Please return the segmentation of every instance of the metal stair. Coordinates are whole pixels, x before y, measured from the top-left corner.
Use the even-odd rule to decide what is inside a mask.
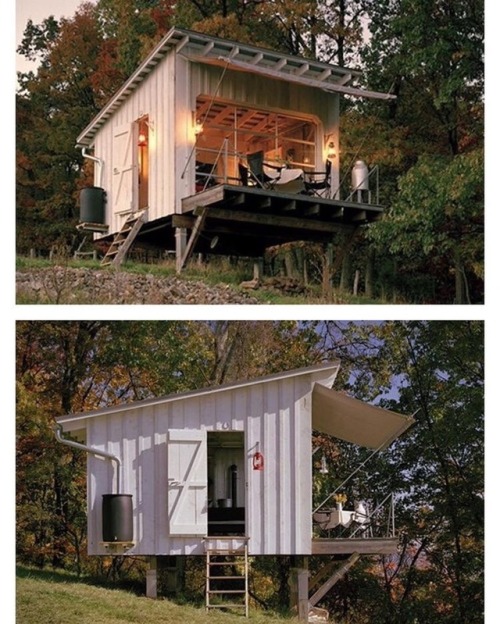
[[[135,213],[127,218],[121,230],[115,236],[113,240],[101,262],[101,266],[109,266],[118,267],[123,261],[127,253],[138,234],[142,226],[146,219],[146,215],[143,211],[142,213]]]
[[[206,610],[222,608],[227,609],[244,609],[245,617],[248,617],[249,596],[248,587],[248,547],[245,543],[242,548],[220,547],[214,547],[206,546]],[[238,602],[231,599],[239,596],[243,598],[243,602]],[[221,573],[221,569],[228,570],[228,574]],[[217,537],[218,542],[225,539]],[[228,537],[228,541],[233,539]]]

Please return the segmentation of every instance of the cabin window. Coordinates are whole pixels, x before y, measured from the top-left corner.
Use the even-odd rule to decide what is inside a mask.
[[[195,120],[196,128],[196,190],[200,191],[210,186],[221,183],[239,184],[238,164],[249,154],[260,151],[264,152],[264,161],[270,164],[283,165],[310,171],[315,170],[317,125],[310,120],[291,115],[244,107],[200,97],[197,101]]]

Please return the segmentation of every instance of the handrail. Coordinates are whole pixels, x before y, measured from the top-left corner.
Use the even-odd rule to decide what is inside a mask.
[[[384,506],[389,499],[391,500],[391,504],[389,509],[388,520],[387,537],[395,537],[395,528],[394,505],[394,493],[389,493],[383,500],[371,513],[367,514],[367,519],[371,520],[374,515]],[[355,530],[350,533],[349,537],[353,537],[358,531],[362,530],[366,530],[367,527],[363,525],[359,525]],[[390,523],[390,529],[388,528]]]

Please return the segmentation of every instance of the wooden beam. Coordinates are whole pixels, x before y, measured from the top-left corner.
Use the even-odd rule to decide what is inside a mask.
[[[349,554],[356,552],[367,555],[392,554],[397,551],[398,542],[398,538],[339,538],[335,539],[313,539],[311,554],[316,555],[326,555]]]
[[[296,200],[290,200],[283,206],[282,210],[286,212],[288,212],[295,211],[297,207],[297,203]]]
[[[354,552],[332,575],[309,599],[309,605],[314,607],[326,594],[348,571],[358,560],[361,554]]]
[[[216,219],[257,224],[263,226],[280,227],[294,229],[300,229],[304,231],[325,233],[326,234],[342,231],[351,231],[353,227],[343,224],[310,220],[294,217],[287,217],[268,214],[255,213],[244,211],[235,211],[219,208],[211,207],[207,215],[211,219]],[[200,206],[194,209],[194,215],[201,215],[203,210]]]
[[[312,216],[316,215],[320,213],[320,207],[317,203],[307,207],[303,213],[307,216]]]
[[[355,212],[351,218],[352,223],[353,222],[365,222],[367,219],[367,215],[366,210],[360,210]]]
[[[192,229],[196,221],[196,218],[188,215],[184,215],[174,214],[172,217],[172,227],[177,228],[181,228]]]
[[[224,199],[224,189],[223,185],[218,185],[202,192],[182,199],[182,212],[192,212],[198,205],[206,206],[215,203]]]
[[[199,215],[196,220],[193,230],[189,239],[187,245],[180,263],[180,269],[182,270],[185,266],[194,249],[194,247],[198,239],[203,228],[208,208],[204,207]]]

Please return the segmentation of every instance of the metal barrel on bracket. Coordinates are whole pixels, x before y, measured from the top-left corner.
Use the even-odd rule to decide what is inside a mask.
[[[105,224],[105,213],[106,193],[104,189],[100,187],[93,186],[81,189],[80,194],[80,223],[90,223]]]
[[[132,495],[128,494],[104,494],[102,502],[102,520],[103,542],[133,542],[133,514]]]

